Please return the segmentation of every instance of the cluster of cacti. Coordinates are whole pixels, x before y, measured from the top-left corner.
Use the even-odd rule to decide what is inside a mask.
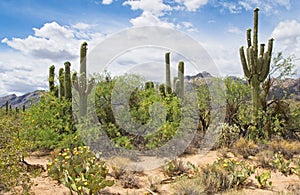
[[[179,62],[178,67],[178,76],[173,78],[173,90],[171,85],[171,81],[170,60],[170,52],[167,52],[165,55],[166,73],[165,93],[166,94],[170,94],[172,91],[180,97],[184,97],[184,62],[182,61]]]
[[[257,117],[260,106],[260,91],[261,87],[260,86],[268,76],[270,69],[270,64],[271,60],[273,43],[273,38],[269,39],[267,51],[265,53],[265,44],[260,44],[260,53],[258,50],[258,13],[259,9],[257,7],[254,11],[254,25],[253,40],[251,40],[251,29],[247,29],[247,43],[248,45],[246,53],[247,59],[245,56],[244,49],[243,47],[239,48],[241,61],[243,68],[244,74],[246,78],[251,86],[252,90],[252,95],[253,117]]]
[[[74,88],[78,91],[79,95],[79,116],[86,116],[87,112],[87,98],[91,91],[93,87],[94,80],[93,79],[88,82],[87,81],[87,76],[86,69],[87,71],[86,64],[87,44],[85,41],[81,46],[80,51],[80,71],[79,78],[77,77],[77,73],[74,73],[72,76],[72,81],[74,85]]]
[[[58,78],[59,82],[59,86],[56,86],[55,83],[55,66],[53,65],[52,64],[49,68],[49,91],[57,97],[61,98],[66,98],[67,100],[71,100],[72,98],[72,92],[71,94],[72,86],[71,79],[70,66],[71,66],[70,62],[64,62],[65,68],[60,68],[59,71],[59,76]]]
[[[6,115],[10,113],[12,113],[12,105],[8,103],[10,102],[6,101],[5,106],[5,111]],[[22,107],[22,111],[25,112],[26,107],[24,104]],[[15,107],[16,113],[19,113],[19,108],[17,107]]]

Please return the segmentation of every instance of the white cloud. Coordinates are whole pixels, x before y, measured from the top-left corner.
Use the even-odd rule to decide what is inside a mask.
[[[287,20],[279,23],[275,28],[272,33],[272,36],[275,40],[275,45],[276,45],[275,49],[277,48],[281,48],[281,52],[282,51],[287,55],[294,55],[297,57],[295,58],[300,58],[300,22],[299,22],[295,20]],[[300,64],[299,60],[295,62],[298,70],[299,72],[300,68]],[[299,73],[298,71],[298,77],[300,75],[300,71]]]
[[[123,3],[124,6],[128,5],[130,6],[132,10],[142,10],[150,13],[156,16],[164,16],[166,11],[170,11],[173,9],[168,5],[164,4],[162,0],[128,0]]]
[[[188,11],[195,11],[200,8],[200,7],[205,5],[207,4],[209,0],[174,0],[178,3],[180,3],[184,5]]]
[[[106,37],[99,32],[95,32],[90,28],[94,25],[88,24],[80,23],[71,27],[69,26],[64,26],[60,25],[55,22],[45,24],[40,28],[33,28],[34,33],[25,38],[15,38],[9,39],[5,38],[1,41],[16,50],[8,52],[0,52],[0,78],[0,86],[3,86],[0,91],[0,95],[4,95],[10,93],[15,93],[20,94],[43,88],[47,89],[48,68],[51,64],[55,64],[57,68],[62,67],[65,61],[70,61],[72,65],[70,69],[78,70],[79,56],[79,49],[82,42],[87,41],[89,45],[89,50],[91,50],[101,41]]]
[[[131,22],[133,26],[160,26],[173,28],[174,24],[169,22],[165,19],[161,18],[166,14],[166,12],[173,10],[172,9],[169,5],[164,4],[162,0],[128,0],[123,3],[124,6],[128,5],[130,6],[132,10],[143,10],[142,14],[141,15],[131,19],[130,22]]]
[[[242,9],[248,10],[252,10],[257,7],[259,7],[264,13],[269,14],[278,14],[280,9],[283,8],[287,9],[288,11],[291,7],[291,1],[289,0],[263,0],[265,1],[257,0],[240,0],[237,2],[233,2],[223,1],[219,2],[219,6],[220,5],[224,8],[229,10],[231,14],[232,13],[239,13],[243,10]]]
[[[144,11],[141,15],[137,17],[130,20],[133,26],[160,26],[164,27],[173,28],[174,26],[174,24],[172,23],[170,23],[165,20],[161,19],[158,17],[147,11]]]
[[[113,1],[114,0],[102,0],[102,4],[107,5],[111,4]]]
[[[231,26],[230,28],[229,26],[228,32],[235,34],[243,34],[243,31],[239,28],[235,26]]]

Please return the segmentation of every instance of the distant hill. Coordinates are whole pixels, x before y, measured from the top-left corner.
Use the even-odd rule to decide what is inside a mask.
[[[5,107],[6,101],[8,101],[8,104],[12,106],[14,109],[15,107],[22,108],[24,104],[26,109],[27,108],[30,107],[33,103],[38,102],[41,97],[41,94],[45,91],[39,90],[33,92],[27,93],[21,96],[18,96],[14,94],[9,95],[2,97],[0,97],[0,107]]]
[[[289,99],[294,99],[298,101],[300,101],[300,78],[294,79],[292,79],[288,78],[290,79],[279,80],[274,79],[274,85],[270,90],[273,97],[280,99],[284,97],[288,98]],[[14,108],[16,107],[21,108],[22,108],[24,104],[26,108],[30,107],[33,103],[38,102],[41,97],[41,96],[44,91],[40,90],[38,90],[33,92],[27,93],[21,96],[17,96],[14,94],[9,95],[2,97],[0,97],[0,107],[5,107],[6,101]],[[189,81],[201,79],[209,79],[214,77],[209,73],[207,72],[203,72],[201,73],[196,74],[198,75],[190,76],[185,76],[185,80]],[[241,79],[237,77],[231,76],[232,79],[237,80],[241,80]],[[246,80],[244,83],[247,84]]]
[[[296,101],[300,101],[300,78],[294,79],[288,78],[283,80],[277,79],[272,79],[273,85],[270,90],[270,96],[274,98],[283,99],[281,98],[291,99],[295,99]],[[189,82],[195,81],[198,80],[205,79],[209,80],[211,78],[215,78],[209,73],[204,71],[204,72],[198,74],[193,76],[185,76],[185,79]],[[247,81],[243,79],[233,76],[229,76],[234,80],[242,80],[247,85]]]

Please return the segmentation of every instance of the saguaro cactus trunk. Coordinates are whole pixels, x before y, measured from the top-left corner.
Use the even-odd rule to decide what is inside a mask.
[[[262,82],[266,79],[269,73],[270,69],[270,64],[272,55],[273,39],[269,39],[267,51],[265,53],[265,44],[260,44],[260,52],[258,52],[258,13],[259,9],[257,7],[254,11],[254,25],[253,40],[251,40],[251,29],[247,29],[247,42],[248,46],[246,51],[247,59],[246,59],[243,46],[240,49],[240,57],[245,77],[248,81],[251,86],[252,90],[252,95],[253,117],[256,118],[260,107],[260,86]]]
[[[81,117],[86,116],[87,112],[87,98],[91,91],[93,87],[94,80],[91,80],[88,84],[87,81],[87,76],[86,69],[87,71],[86,64],[87,44],[85,41],[81,46],[80,51],[80,67],[79,80],[76,76],[76,74],[72,80],[74,81],[74,88],[78,91],[79,95],[79,116]]]
[[[59,70],[59,97],[62,98],[65,96],[65,92],[64,83],[65,82],[64,79],[65,81],[64,76],[64,70],[65,69],[61,68]]]
[[[184,96],[184,62],[182,61],[180,61],[178,65],[178,71],[179,87],[179,97],[183,98]]]
[[[55,93],[55,86],[54,82],[55,78],[55,66],[53,65],[52,64],[49,68],[49,89],[50,93]]]
[[[70,62],[66,62],[64,63],[65,67],[64,81],[65,97],[67,100],[71,100],[72,99],[72,95],[71,80],[70,66],[71,66]]]
[[[165,90],[165,94],[170,94],[172,93],[171,82],[171,78],[170,63],[170,52],[168,52],[165,54],[165,58],[166,72],[166,77]]]

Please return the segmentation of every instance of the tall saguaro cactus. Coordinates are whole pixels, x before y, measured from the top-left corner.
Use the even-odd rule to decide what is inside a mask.
[[[170,52],[168,52],[165,54],[165,58],[166,72],[166,77],[165,90],[165,94],[170,94],[172,92],[171,83],[171,78],[170,63]]]
[[[54,82],[55,78],[55,66],[53,65],[52,64],[49,68],[49,89],[50,93],[54,93],[55,91],[55,86]]]
[[[70,62],[66,62],[64,63],[65,67],[64,80],[65,97],[67,100],[71,100],[72,98],[72,94],[71,81],[71,77],[70,68],[71,64]]]
[[[178,71],[179,87],[179,97],[183,98],[184,96],[184,62],[182,61],[180,61],[178,65]]]
[[[64,81],[65,83],[64,79],[65,81],[64,76],[64,68],[60,68],[59,71],[59,95],[61,99],[65,96]]]
[[[258,13],[259,9],[257,7],[254,11],[254,23],[253,36],[253,40],[251,40],[251,29],[247,29],[247,42],[248,46],[246,52],[247,59],[246,59],[243,46],[239,49],[241,62],[242,64],[245,77],[248,81],[251,86],[252,92],[252,97],[253,115],[255,118],[258,114],[258,112],[260,105],[260,86],[262,82],[266,79],[269,73],[270,69],[270,64],[272,55],[273,39],[269,39],[267,51],[265,51],[265,44],[260,44],[260,51],[258,51]]]
[[[87,76],[86,69],[87,71],[86,64],[87,44],[86,42],[82,43],[80,50],[80,69],[79,78],[74,78],[74,88],[78,91],[79,95],[79,117],[86,116],[87,112],[87,98],[92,89],[94,81],[92,79],[88,84],[87,81]]]

